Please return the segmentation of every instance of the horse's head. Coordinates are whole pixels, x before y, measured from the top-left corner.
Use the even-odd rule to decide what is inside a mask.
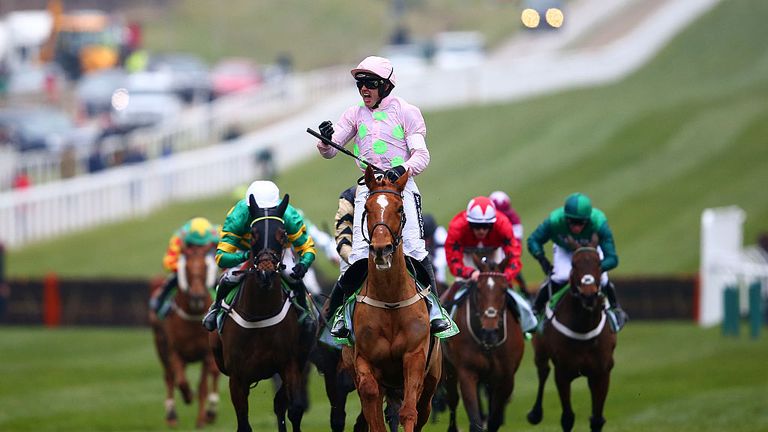
[[[275,208],[269,208],[265,209],[259,208],[253,196],[249,197],[249,212],[252,219],[250,232],[251,236],[250,249],[251,265],[247,271],[257,273],[263,286],[270,286],[273,279],[282,269],[282,256],[284,248],[288,241],[283,218],[289,202],[289,196],[286,194],[280,204]]]
[[[504,271],[509,263],[509,257],[505,257],[498,265],[486,257],[482,258],[473,253],[472,258],[480,273],[477,282],[475,293],[474,309],[479,319],[481,326],[479,337],[481,342],[487,346],[494,346],[498,344],[503,336],[503,326],[504,312],[506,305],[506,292],[509,287]]]
[[[370,165],[365,171],[365,183],[369,190],[369,195],[366,201],[362,219],[367,222],[367,236],[365,230],[363,238],[369,243],[370,252],[378,270],[385,270],[391,267],[393,254],[397,251],[402,241],[402,231],[405,224],[405,214],[403,203],[402,193],[408,180],[407,172],[394,183],[385,178],[376,178]]]
[[[601,271],[600,266],[601,260],[596,247],[598,243],[596,236],[593,236],[592,240],[587,246],[576,249],[572,256],[572,267],[570,277],[570,284],[572,293],[580,299],[582,306],[588,310],[592,310],[598,305],[602,299],[602,294],[600,290],[600,281]]]
[[[215,283],[217,276],[217,266],[213,254],[213,250],[210,245],[185,245],[179,258],[177,273],[179,294],[176,300],[180,303],[186,303],[185,308],[190,314],[201,314],[208,306],[207,302],[210,298],[209,290]]]

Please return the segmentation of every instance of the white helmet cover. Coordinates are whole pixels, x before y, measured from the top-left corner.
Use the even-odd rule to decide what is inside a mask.
[[[393,87],[396,85],[396,79],[392,65],[389,59],[376,56],[370,56],[362,60],[358,66],[351,70],[351,74],[354,78],[359,73],[367,73],[376,75],[386,80],[389,80]]]
[[[492,201],[488,197],[480,196],[472,199],[468,204],[466,214],[467,221],[471,223],[494,223],[496,220],[496,209]]]
[[[253,195],[257,205],[261,208],[270,208],[275,207],[280,204],[281,199],[279,195],[279,189],[273,182],[269,181],[258,180],[251,183],[246,192],[245,197],[246,202],[250,207],[250,196]]]

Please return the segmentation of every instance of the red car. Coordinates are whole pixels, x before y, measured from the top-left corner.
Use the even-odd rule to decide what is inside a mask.
[[[211,72],[211,78],[215,97],[255,89],[261,85],[262,79],[260,71],[256,64],[250,60],[245,58],[235,58],[222,61],[215,66]]]

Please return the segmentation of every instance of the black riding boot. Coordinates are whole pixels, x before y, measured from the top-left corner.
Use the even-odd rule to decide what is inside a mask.
[[[427,255],[424,259],[419,262],[426,271],[430,280],[430,291],[434,296],[434,300],[438,304],[432,304],[433,302],[428,299],[425,299],[428,307],[430,317],[434,315],[440,315],[440,318],[436,318],[430,321],[430,331],[433,335],[442,332],[451,328],[452,324],[442,316],[442,311],[440,310],[439,297],[436,288],[436,280],[434,274],[434,270],[431,263],[430,257]],[[431,308],[438,308],[438,310],[434,310]]]
[[[214,331],[217,326],[217,322],[216,318],[221,306],[222,301],[231,291],[235,287],[240,283],[231,284],[227,283],[222,280],[221,279],[216,288],[216,294],[215,299],[202,321],[204,327],[209,331]]]
[[[367,259],[361,259],[352,264],[337,281],[333,288],[330,298],[328,313],[326,318],[329,323],[336,311],[343,304],[344,300],[354,292],[363,282],[367,274]],[[347,338],[351,334],[344,319],[338,319],[329,332],[337,338]]]
[[[621,329],[626,323],[629,319],[627,313],[623,310],[618,302],[616,294],[615,286],[612,281],[608,281],[606,285],[602,287],[603,292],[604,292],[609,303],[609,308],[614,311],[614,315],[616,319],[616,325],[618,329]]]
[[[552,293],[556,292],[566,284],[561,283],[557,283],[549,279],[540,287],[533,304],[533,310],[536,315],[541,316],[543,313],[547,303],[551,299]]]
[[[172,290],[178,285],[178,276],[176,272],[173,272],[164,280],[160,291],[157,296],[151,298],[149,305],[151,310],[156,314],[158,314],[160,309],[163,305],[167,299]]]

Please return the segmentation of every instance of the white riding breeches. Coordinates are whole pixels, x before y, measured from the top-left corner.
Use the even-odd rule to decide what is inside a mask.
[[[551,279],[554,283],[563,284],[569,282],[572,264],[572,257],[573,253],[562,248],[555,244],[553,244],[553,269]],[[608,282],[608,276],[606,271],[601,274],[601,287],[605,287]],[[598,245],[597,250],[600,258],[603,259],[603,252]]]
[[[409,178],[402,195],[406,221],[402,231],[403,241],[403,249],[405,254],[420,261],[424,259],[427,255],[423,233],[423,223],[421,211],[421,198],[418,188],[412,178]],[[366,236],[368,238],[367,225],[363,226],[362,217],[369,191],[366,185],[358,185],[356,190],[353,225],[353,249],[348,260],[350,264],[369,256],[369,245],[363,238],[361,227],[366,230]]]

